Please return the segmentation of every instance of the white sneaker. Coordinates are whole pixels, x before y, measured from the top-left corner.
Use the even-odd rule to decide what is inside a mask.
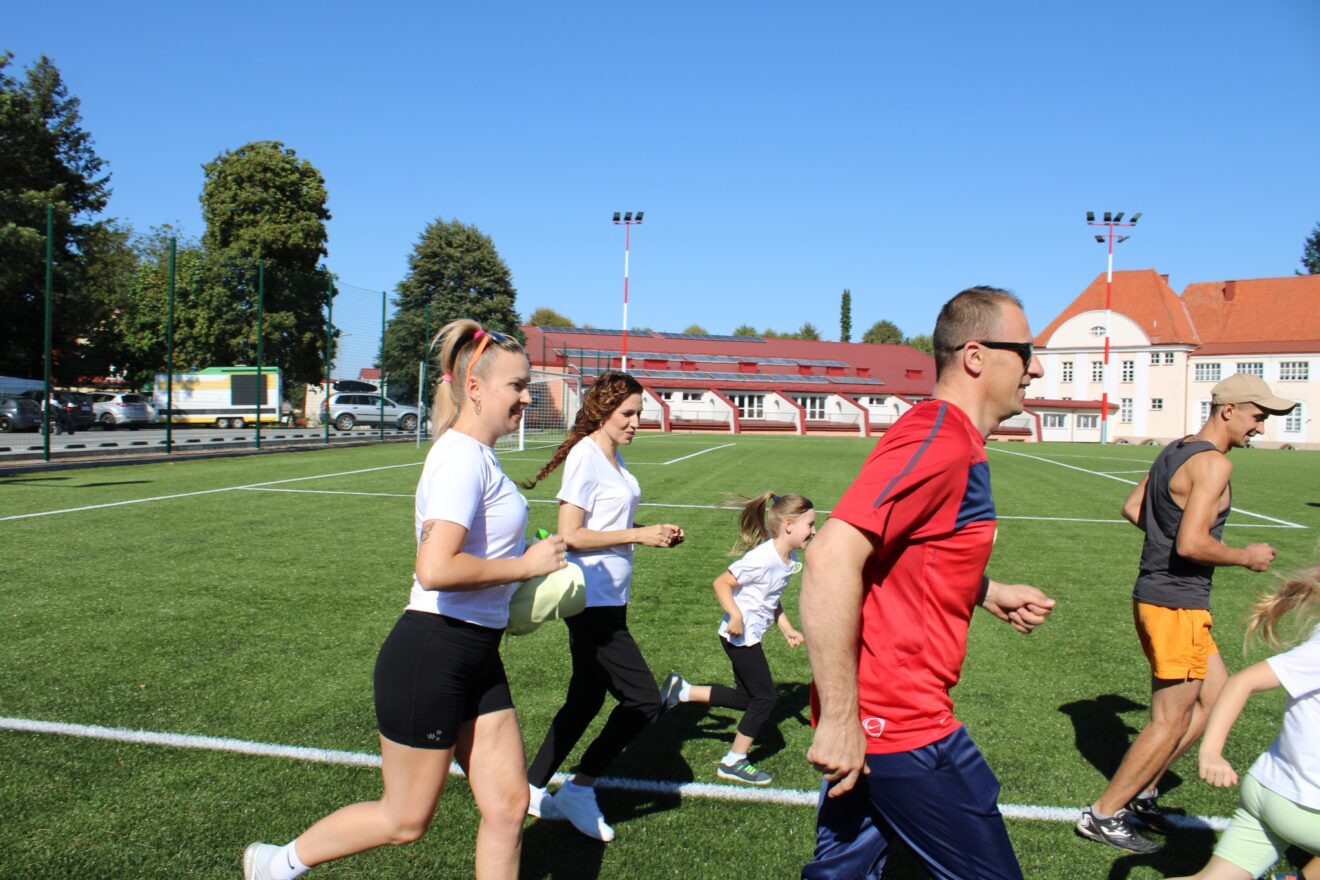
[[[586,836],[606,842],[614,840],[614,830],[605,821],[596,801],[594,788],[587,786],[580,786],[569,782],[560,788],[553,797],[555,806],[563,817]]]
[[[539,788],[529,783],[530,796],[529,801],[528,814],[540,819],[554,821],[562,821],[566,818],[556,805],[554,798],[545,788]]]
[[[242,863],[244,880],[271,880],[268,868],[272,857],[278,851],[279,847],[269,844],[258,842],[253,842],[245,850]]]

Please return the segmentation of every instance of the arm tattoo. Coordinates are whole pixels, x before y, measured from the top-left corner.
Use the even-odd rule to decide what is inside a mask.
[[[423,526],[420,536],[419,543],[426,543],[433,528],[435,522],[426,522]]]

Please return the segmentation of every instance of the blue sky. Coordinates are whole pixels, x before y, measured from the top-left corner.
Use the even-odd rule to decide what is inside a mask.
[[[883,317],[910,334],[929,332],[941,302],[967,285],[989,283],[1017,290],[1039,330],[1104,268],[1105,253],[1083,221],[1086,210],[1143,211],[1141,225],[1116,254],[1116,268],[1157,268],[1179,291],[1191,281],[1291,274],[1320,215],[1320,88],[1320,5],[1311,0],[1118,2],[744,3],[411,3],[277,2],[92,4],[79,0],[9,8],[0,41],[23,67],[44,52],[58,64],[114,177],[109,213],[140,228],[173,222],[200,236],[201,164],[254,139],[279,139],[322,170],[330,193],[329,266],[347,286],[337,310],[346,321],[379,322],[379,290],[394,290],[422,228],[436,218],[463,220],[490,234],[513,273],[521,313],[548,305],[580,323],[616,328],[621,321],[623,231],[609,223],[614,210],[645,210],[647,220],[632,236],[630,323],[673,331],[695,323],[725,333],[741,323],[792,331],[807,320],[837,339],[840,290],[852,290],[854,337]]]

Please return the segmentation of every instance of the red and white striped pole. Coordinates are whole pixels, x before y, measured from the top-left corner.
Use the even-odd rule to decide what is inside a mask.
[[[1087,212],[1087,225],[1107,227],[1107,235],[1095,235],[1096,241],[1108,244],[1105,309],[1105,335],[1103,357],[1101,408],[1101,432],[1100,443],[1108,443],[1108,400],[1112,377],[1110,366],[1112,307],[1112,290],[1114,231],[1115,227],[1134,227],[1141,216],[1141,212],[1135,213],[1127,224],[1122,222],[1123,212],[1104,212],[1102,221],[1096,221],[1094,212]],[[1117,239],[1119,243],[1127,240],[1130,236],[1124,235]]]
[[[629,294],[629,274],[630,234],[631,226],[642,224],[644,212],[638,211],[634,216],[634,212],[625,212],[621,219],[620,212],[614,212],[613,221],[615,225],[623,225],[625,229],[625,250],[623,300],[623,321],[621,355],[621,370],[627,371],[628,310]]]

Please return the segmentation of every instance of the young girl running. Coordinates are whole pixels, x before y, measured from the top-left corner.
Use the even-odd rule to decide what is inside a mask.
[[[670,548],[684,541],[684,530],[673,524],[643,526],[633,520],[640,498],[640,485],[624,465],[618,450],[631,443],[639,426],[643,388],[637,380],[626,373],[611,371],[598,376],[586,394],[571,432],[536,478],[542,480],[563,462],[565,468],[559,496],[558,528],[568,545],[568,559],[581,567],[586,579],[587,608],[566,620],[572,669],[566,701],[555,717],[528,771],[530,798],[529,813],[543,819],[566,819],[585,835],[609,842],[615,835],[599,809],[593,788],[598,775],[662,710],[656,681],[626,624],[634,544]],[[545,787],[603,705],[606,692],[619,701],[598,735],[582,754],[575,776],[550,797]]]
[[[1209,863],[1195,876],[1195,880],[1244,880],[1261,877],[1291,844],[1320,857],[1320,721],[1320,605],[1320,568],[1286,580],[1276,592],[1261,599],[1252,609],[1246,637],[1258,632],[1270,647],[1280,647],[1278,627],[1283,616],[1295,613],[1304,633],[1311,626],[1309,637],[1295,648],[1254,665],[1230,677],[1210,714],[1199,754],[1200,776],[1212,785],[1225,788],[1238,782],[1237,774],[1222,755],[1227,735],[1252,694],[1283,686],[1288,697],[1281,730],[1268,751],[1261,755],[1242,779],[1239,807],[1228,830],[1223,834]],[[1306,880],[1320,880],[1320,860],[1313,858],[1302,872]]]
[[[726,614],[717,633],[733,667],[736,689],[721,685],[692,685],[676,673],[670,673],[661,690],[666,709],[682,701],[745,710],[730,750],[718,764],[718,777],[756,785],[769,785],[771,776],[750,764],[747,755],[759,731],[771,715],[777,701],[776,690],[760,641],[775,621],[791,647],[798,647],[805,639],[782,610],[781,597],[792,573],[801,569],[795,558],[815,533],[815,511],[809,499],[797,494],[776,495],[770,491],[744,506],[740,531],[741,547],[752,548],[713,582],[715,594]]]
[[[347,806],[325,817],[284,847],[253,842],[243,855],[243,880],[288,880],[306,872],[308,867],[388,844],[406,844],[422,838],[433,818],[454,758],[464,769],[481,818],[476,838],[475,873],[478,878],[516,878],[527,797],[523,743],[498,647],[507,620],[510,596],[519,581],[563,568],[566,546],[555,535],[524,550],[528,505],[499,466],[492,447],[498,437],[516,431],[529,400],[529,362],[517,340],[462,319],[448,324],[438,336],[443,377],[435,392],[437,438],[428,454],[416,492],[415,521],[417,548],[410,603],[378,653],[374,678],[375,704],[380,736],[383,788],[381,800]]]

